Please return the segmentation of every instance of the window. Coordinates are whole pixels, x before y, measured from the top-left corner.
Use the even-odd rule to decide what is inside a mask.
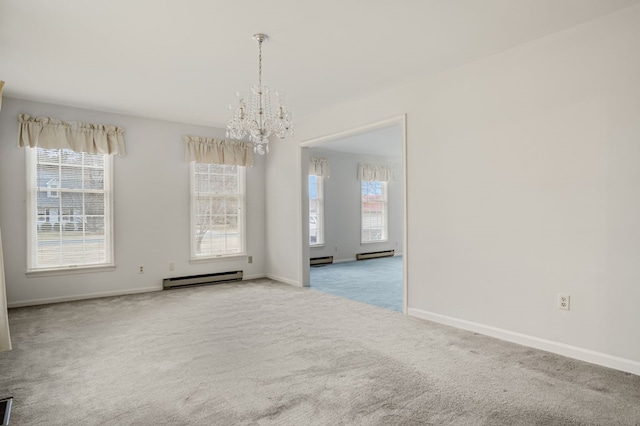
[[[191,162],[191,260],[220,257],[224,256],[241,255],[245,253],[245,234],[244,229],[245,217],[244,213],[245,193],[244,179],[245,175],[245,166],[210,164]]]
[[[27,148],[28,191],[28,271],[50,270],[113,265],[112,236],[112,159],[109,155],[80,153],[69,150],[33,148]]]
[[[309,229],[310,245],[322,245],[324,242],[324,190],[323,186],[324,182],[324,177],[313,175],[309,175]]]
[[[362,180],[361,183],[361,239],[362,243],[378,242],[387,240],[387,182]]]

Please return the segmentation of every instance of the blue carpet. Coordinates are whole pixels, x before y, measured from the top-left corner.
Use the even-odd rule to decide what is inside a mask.
[[[315,266],[310,268],[310,285],[312,289],[400,312],[402,312],[403,298],[403,287],[402,256],[395,256],[386,258],[340,263],[323,266]]]

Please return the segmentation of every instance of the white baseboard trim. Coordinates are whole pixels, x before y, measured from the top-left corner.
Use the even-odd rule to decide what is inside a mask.
[[[352,262],[356,261],[356,258],[346,258],[348,259],[344,259],[334,260],[333,263],[341,263]]]
[[[14,308],[39,305],[65,302],[113,296],[117,296],[150,292],[163,290],[162,285],[159,286],[140,288],[125,290],[120,290],[104,292],[84,294],[80,295],[66,296],[47,298],[27,300],[24,301],[10,302],[7,305],[8,308]]]
[[[413,308],[408,308],[408,315],[418,318],[478,333],[511,342],[584,361],[602,366],[635,374],[640,376],[640,362],[582,348],[562,343],[536,337],[506,330],[473,322]]]
[[[281,282],[299,287],[303,287],[302,286],[299,281],[292,280],[287,278],[281,277],[274,275],[270,274],[266,274],[266,277],[273,280]]]
[[[243,276],[243,281],[246,280],[250,280],[264,278],[267,276],[264,274],[253,274],[255,275],[251,275]]]

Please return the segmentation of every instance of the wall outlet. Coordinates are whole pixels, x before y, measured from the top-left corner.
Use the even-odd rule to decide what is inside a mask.
[[[169,271],[175,271],[175,264],[174,262],[170,262],[169,265]]]
[[[558,309],[570,311],[570,295],[562,294],[558,296]]]
[[[141,265],[139,267],[138,273],[140,274],[144,274],[144,267],[145,266]]]
[[[253,256],[248,256],[248,262],[249,264],[253,263]]]

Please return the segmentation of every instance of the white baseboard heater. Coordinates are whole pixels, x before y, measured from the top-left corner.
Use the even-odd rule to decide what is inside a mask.
[[[394,250],[389,250],[385,251],[372,252],[364,253],[360,253],[356,254],[356,259],[359,260],[363,260],[377,258],[386,257],[390,257],[394,256],[395,252]]]
[[[320,257],[312,258],[310,260],[310,265],[312,266],[319,265],[332,264],[333,262],[333,256],[328,256],[324,257]]]
[[[243,271],[231,271],[227,272],[189,276],[177,277],[163,279],[163,289],[168,289],[180,287],[219,283],[223,282],[240,281],[243,279]]]

